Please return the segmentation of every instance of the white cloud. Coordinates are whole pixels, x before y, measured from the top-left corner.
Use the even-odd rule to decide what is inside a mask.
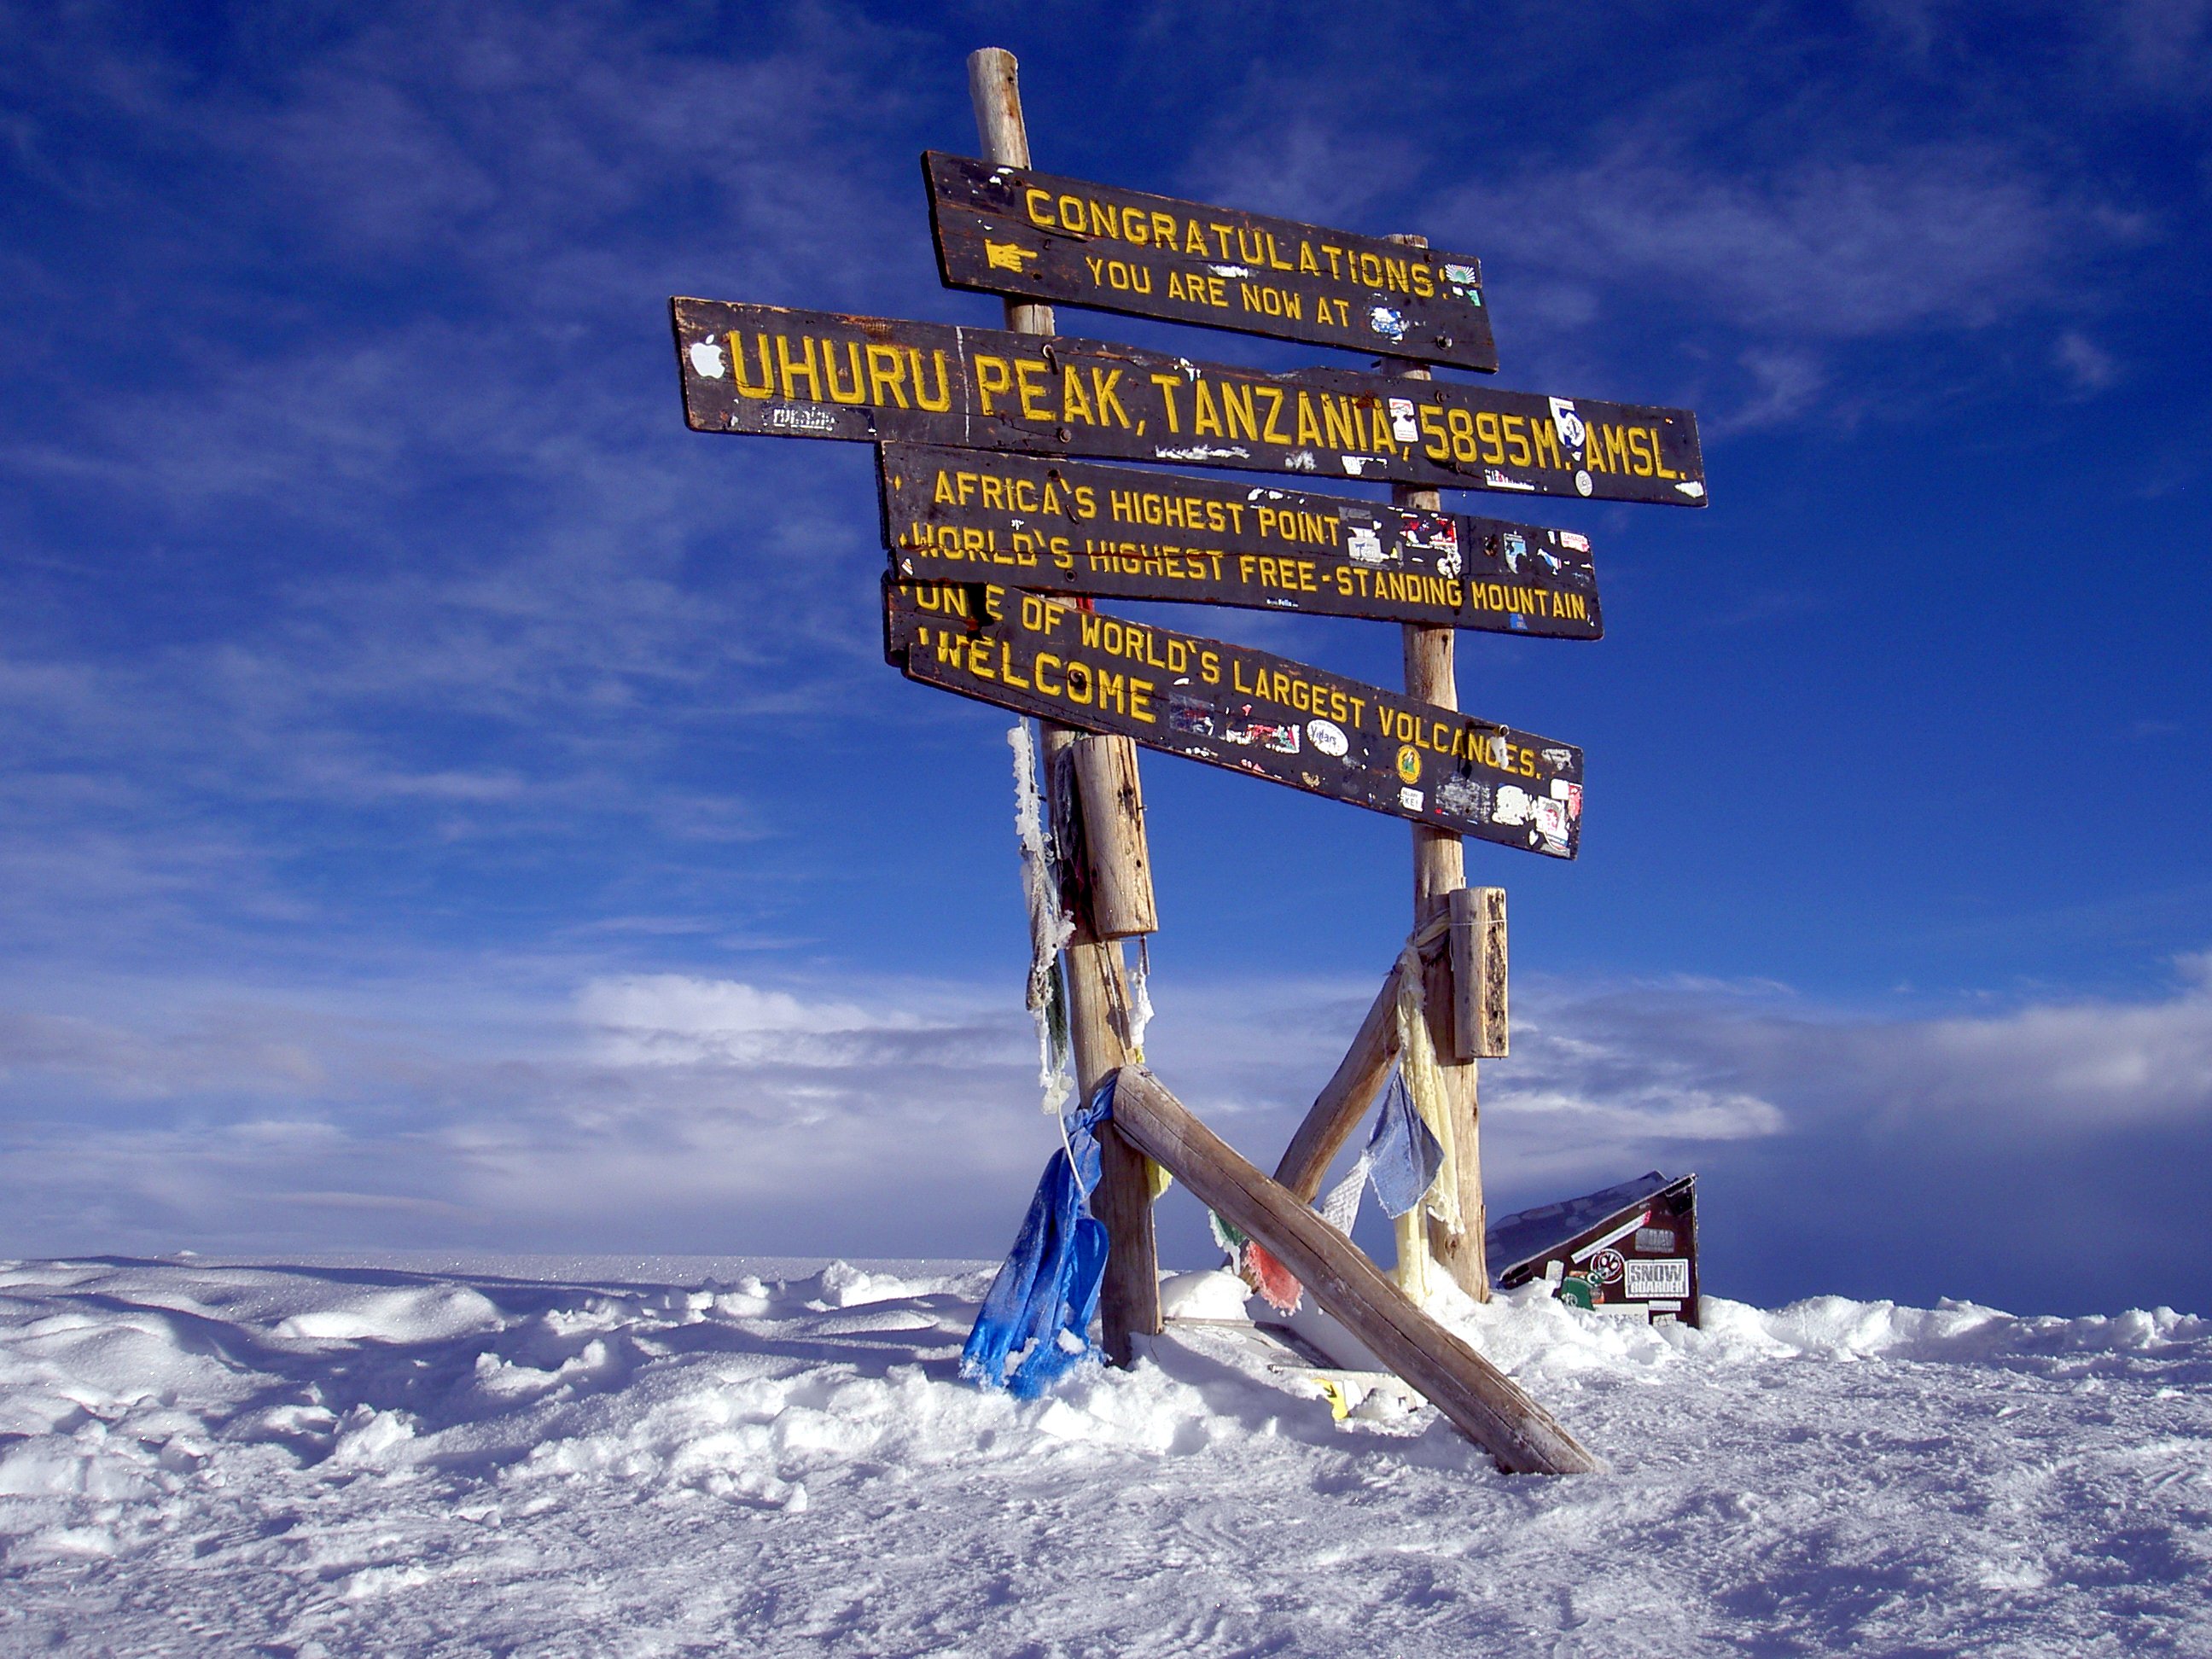
[[[1877,161],[1805,157],[1762,174],[1711,169],[1640,138],[1580,166],[1529,171],[1515,181],[1469,187],[1439,202],[1441,221],[1467,237],[1478,232],[1529,264],[1624,285],[1659,283],[1670,302],[1717,311],[1745,327],[1805,338],[1841,338],[1893,333],[1935,322],[1980,326],[2051,293],[2081,250],[2137,234],[2129,216],[2070,196],[1997,150],[1966,143],[1897,152]]]
[[[507,1247],[990,1254],[1001,1248],[1054,1137],[1037,1113],[1028,1023],[1010,993],[908,981],[845,980],[836,991],[674,973],[588,978],[565,993],[502,1001],[425,976],[315,997],[170,982],[15,988],[0,1027],[0,1251],[496,1243]],[[2200,960],[2170,994],[2134,1001],[2041,1002],[1990,1015],[1879,1019],[1810,1007],[1769,987],[1678,983],[1576,992],[1533,981],[1516,990],[1514,1057],[1482,1066],[1482,1152],[1500,1204],[1552,1198],[1652,1167],[1727,1169],[1750,1155],[1807,1167],[1855,1159],[1903,1193],[1945,1179],[1960,1228],[2014,1201],[1985,1173],[1989,1147],[2042,1146],[2095,1191],[2121,1178],[2086,1154],[2118,1135],[2212,1133],[2212,974]],[[1149,1048],[1164,1079],[1258,1164],[1272,1164],[1364,1009],[1367,987],[1285,981],[1189,988],[1165,982]]]
[[[2069,379],[2076,391],[2086,393],[2104,390],[2119,377],[2119,366],[2112,356],[2078,331],[2069,330],[2062,333],[2055,343],[2052,356],[2054,363]]]
[[[592,981],[578,993],[577,1016],[594,1034],[593,1054],[611,1065],[743,1064],[770,1060],[836,1065],[849,1048],[824,1041],[872,1032],[914,1032],[929,1029],[918,1016],[895,1009],[872,1011],[851,1003],[811,1001],[739,981],[663,974]]]
[[[1738,360],[1751,379],[1755,389],[1748,402],[1711,424],[1709,429],[1719,434],[1785,423],[1807,410],[1826,384],[1826,373],[1816,358],[1806,352],[1791,349],[1754,349],[1743,352]]]

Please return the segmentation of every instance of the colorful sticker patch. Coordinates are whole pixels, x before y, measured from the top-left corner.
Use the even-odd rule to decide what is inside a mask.
[[[1686,1257],[1627,1261],[1624,1293],[1631,1298],[1644,1300],[1668,1298],[1681,1299],[1689,1296],[1689,1263]]]

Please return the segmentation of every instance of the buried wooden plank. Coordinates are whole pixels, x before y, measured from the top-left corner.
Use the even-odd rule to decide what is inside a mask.
[[[1532,1399],[1483,1357],[1420,1310],[1356,1248],[1310,1208],[1229,1147],[1145,1069],[1124,1066],[1116,1074],[1112,1117],[1122,1136],[1176,1176],[1199,1199],[1277,1257],[1325,1309],[1510,1473],[1597,1473],[1603,1466]]]

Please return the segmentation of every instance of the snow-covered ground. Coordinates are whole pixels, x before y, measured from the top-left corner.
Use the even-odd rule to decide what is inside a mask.
[[[1174,1654],[2212,1653],[2212,1322],[2160,1311],[2071,1321],[1820,1299],[1772,1312],[1709,1300],[1707,1330],[1650,1330],[1535,1301],[1442,1310],[1611,1464],[1602,1477],[1505,1479],[1431,1412],[1402,1426],[1346,1424],[1265,1370],[1168,1340],[1133,1373],[1081,1373],[1055,1397],[1025,1405],[957,1382],[953,1365],[988,1268],[686,1261],[280,1266],[100,1260],[0,1263],[0,1652],[134,1655]]]

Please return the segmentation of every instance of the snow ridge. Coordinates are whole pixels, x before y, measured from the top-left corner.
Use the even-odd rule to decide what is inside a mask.
[[[1643,1327],[1521,1292],[1480,1309],[1446,1289],[1434,1310],[1539,1395],[1614,1471],[1577,1480],[1504,1480],[1433,1414],[1341,1425],[1297,1382],[1165,1339],[1133,1373],[1084,1370],[1051,1398],[1024,1404],[958,1382],[956,1358],[990,1269],[957,1264],[769,1268],[690,1279],[493,1263],[474,1272],[109,1260],[0,1262],[0,1652],[643,1654],[696,1650],[1108,1653],[1141,1638],[1163,1652],[1686,1653],[1746,1640],[1759,1651],[2212,1651],[2212,1322],[2163,1309],[2087,1319],[2024,1318],[1960,1302],[1924,1310],[1823,1297],[1769,1312],[1709,1297],[1705,1331]],[[1195,1276],[1171,1298],[1211,1317],[1236,1309]]]

